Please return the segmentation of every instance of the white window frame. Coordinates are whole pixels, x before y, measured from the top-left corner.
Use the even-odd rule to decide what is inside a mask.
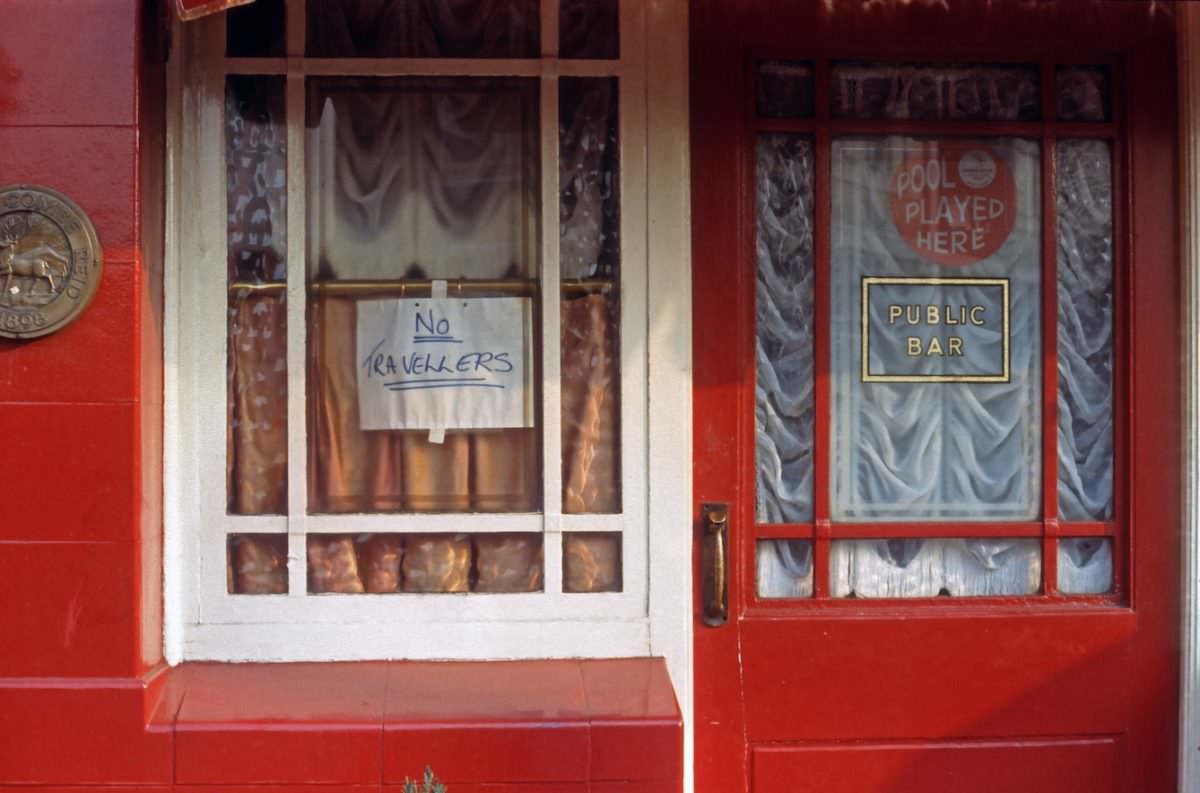
[[[167,660],[346,660],[374,658],[496,658],[603,657],[663,654],[651,639],[651,621],[665,619],[676,670],[690,653],[685,621],[691,581],[686,562],[664,578],[672,605],[650,598],[650,487],[656,457],[674,470],[672,494],[654,513],[674,515],[673,545],[663,561],[677,564],[690,557],[686,519],[691,470],[685,442],[677,436],[656,456],[648,436],[648,415],[676,410],[667,429],[690,434],[690,410],[679,411],[679,393],[688,402],[691,368],[678,359],[690,332],[688,300],[669,299],[660,307],[680,323],[655,342],[648,325],[649,248],[647,146],[679,143],[648,139],[647,12],[641,0],[620,0],[620,60],[558,60],[558,0],[541,1],[541,59],[382,59],[224,58],[224,16],[177,26],[169,92],[168,149],[170,223],[165,281],[167,386],[165,411],[166,649]],[[305,298],[306,280],[304,122],[305,76],[317,74],[515,76],[538,78],[540,86],[541,243],[543,502],[541,515],[308,515],[307,506]],[[288,173],[287,300],[289,389],[288,516],[229,516],[226,509],[226,339],[227,293],[224,86],[226,74],[270,74],[286,76]],[[619,80],[620,202],[621,515],[563,515],[561,501],[561,421],[559,395],[558,80],[559,76],[616,76]],[[310,533],[519,531],[539,531],[544,540],[544,592],[523,594],[468,594],[307,595],[305,535]],[[276,596],[229,595],[226,591],[226,536],[237,532],[288,535],[289,595]],[[621,531],[623,592],[615,593],[562,593],[562,534],[579,531]],[[678,292],[688,277],[686,222],[666,237],[676,257],[662,272]],[[665,170],[676,171],[666,209],[686,218],[686,152]],[[287,53],[304,52],[303,0],[288,0]],[[649,361],[657,349],[670,358],[664,405],[650,391]],[[686,50],[680,44],[671,65],[678,89],[686,90]],[[674,3],[660,18],[680,25],[672,34],[686,37],[683,9]],[[676,95],[669,110],[686,134],[686,104]]]

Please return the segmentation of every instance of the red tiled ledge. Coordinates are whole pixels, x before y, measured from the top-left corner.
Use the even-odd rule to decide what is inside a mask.
[[[154,720],[173,731],[175,785],[364,785],[398,792],[406,778],[418,778],[428,765],[453,793],[568,791],[579,793],[678,793],[682,788],[682,719],[662,658],[484,662],[390,662],[255,664],[188,663],[170,671]]]

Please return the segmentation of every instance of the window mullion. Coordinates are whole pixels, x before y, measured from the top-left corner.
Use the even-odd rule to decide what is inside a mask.
[[[545,61],[540,81],[541,199],[541,287],[538,293],[541,299],[543,466],[543,506],[545,535],[543,543],[545,593],[556,594],[562,591],[561,542],[562,502],[562,447],[560,317],[559,182],[559,84],[555,62]],[[557,4],[547,0],[543,4],[543,25],[548,16],[554,17],[552,27],[557,30],[556,7],[548,12],[545,7]],[[548,30],[543,27],[543,42]]]
[[[557,58],[559,45],[559,10],[560,0],[541,0],[539,25],[540,29],[540,52],[543,58]]]
[[[179,210],[182,238],[207,241],[190,252],[185,241],[179,250],[194,267],[179,268],[181,298],[178,304],[185,319],[205,324],[212,317],[216,331],[202,338],[191,338],[185,348],[193,363],[190,382],[185,378],[184,395],[192,404],[182,406],[191,424],[196,428],[193,465],[200,483],[217,483],[215,487],[198,486],[195,491],[197,510],[193,518],[203,583],[194,602],[193,615],[202,620],[212,611],[212,602],[224,592],[222,576],[229,523],[227,512],[226,474],[229,458],[224,432],[205,434],[204,426],[226,427],[226,379],[212,381],[198,372],[226,372],[229,341],[225,330],[228,311],[225,272],[226,265],[227,201],[223,167],[225,146],[224,111],[225,78],[218,62],[184,61],[184,79],[190,87],[183,94],[181,113],[183,145],[199,165],[196,169],[181,168],[177,176],[183,197],[190,189],[200,198],[190,206],[183,204]],[[196,23],[197,27],[188,31],[189,45],[205,49],[223,45],[223,28],[209,20]]]
[[[1052,596],[1058,594],[1057,552],[1058,508],[1058,437],[1057,402],[1058,386],[1057,345],[1057,193],[1055,164],[1056,150],[1055,66],[1051,61],[1041,63],[1041,81],[1043,128],[1041,144],[1041,194],[1042,318],[1043,392],[1042,415],[1042,510],[1044,533],[1042,545],[1043,593]]]
[[[620,5],[620,75],[617,81],[618,107],[620,247],[617,288],[620,323],[618,355],[620,384],[621,517],[597,516],[597,520],[612,520],[622,537],[622,579],[625,592],[641,593],[648,584],[647,489],[647,428],[644,418],[648,398],[648,371],[641,341],[648,337],[648,186],[647,131],[649,127],[645,75],[646,41],[645,4],[636,0],[623,0]]]
[[[304,141],[305,85],[303,71],[299,60],[289,60],[286,91],[288,204],[287,209],[287,337],[288,393],[288,473],[289,595],[301,598],[306,592],[306,560],[305,543],[308,485],[306,354],[306,207]],[[298,2],[289,5],[289,24],[298,16],[293,11]]]
[[[299,58],[305,56],[306,44],[306,5],[305,0],[288,0],[286,9],[285,32],[286,38],[285,53],[292,58]]]

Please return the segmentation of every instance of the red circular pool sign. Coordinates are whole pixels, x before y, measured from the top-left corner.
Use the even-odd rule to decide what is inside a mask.
[[[1009,168],[993,149],[985,145],[968,143],[930,143],[920,152],[910,153],[893,175],[890,190],[890,202],[893,221],[901,237],[922,258],[944,265],[965,265],[977,262],[995,253],[1012,232],[1017,211],[1015,182]]]

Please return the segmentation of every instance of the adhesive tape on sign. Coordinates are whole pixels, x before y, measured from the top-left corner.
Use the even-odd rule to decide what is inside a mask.
[[[944,265],[967,265],[983,260],[996,252],[1012,233],[1017,212],[1015,182],[1009,168],[993,149],[985,145],[968,143],[942,144],[932,143],[907,155],[892,177],[889,196],[893,221],[901,238],[920,258]]]

